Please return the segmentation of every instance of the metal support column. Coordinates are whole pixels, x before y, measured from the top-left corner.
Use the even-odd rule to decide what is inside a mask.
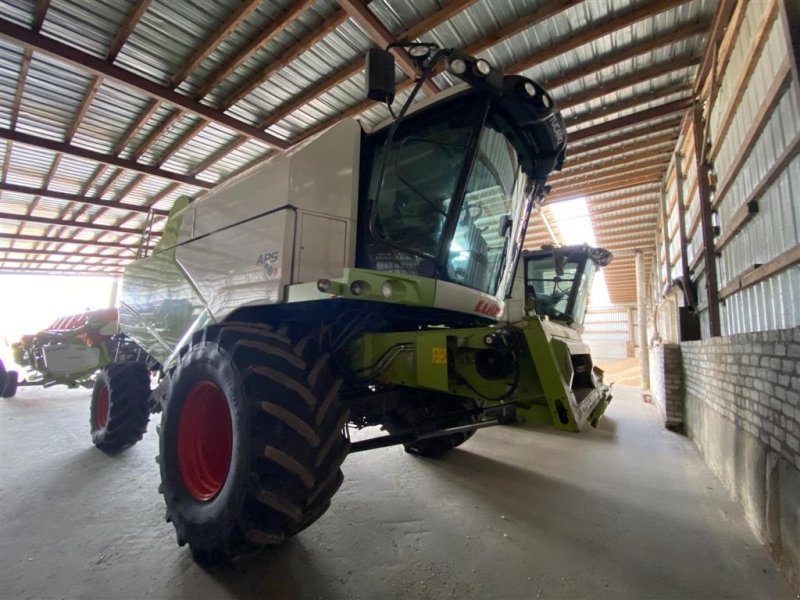
[[[647,340],[647,308],[646,285],[643,250],[637,249],[635,254],[636,274],[637,300],[638,326],[639,327],[638,338],[640,354],[640,361],[641,383],[643,389],[649,389],[650,385],[649,376],[649,352]]]
[[[710,337],[717,337],[721,335],[719,296],[716,262],[716,254],[712,221],[712,202],[710,196],[707,165],[701,158],[704,154],[705,142],[701,137],[704,127],[701,105],[695,105],[693,116],[693,131],[698,182],[701,223],[706,280],[707,306]]]

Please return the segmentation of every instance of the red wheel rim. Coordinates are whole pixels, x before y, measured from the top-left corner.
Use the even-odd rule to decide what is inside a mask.
[[[102,385],[97,393],[94,405],[94,419],[97,430],[105,427],[109,418],[110,407],[108,386]]]
[[[217,495],[225,483],[232,456],[232,432],[231,417],[227,402],[221,389],[211,381],[203,380],[198,383],[189,391],[183,406],[178,425],[177,453],[182,482],[191,496],[200,501],[208,501]]]

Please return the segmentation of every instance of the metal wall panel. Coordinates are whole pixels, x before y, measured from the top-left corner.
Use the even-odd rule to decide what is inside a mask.
[[[627,357],[628,344],[630,340],[628,308],[621,306],[599,308],[590,308],[587,312],[584,322],[584,331],[582,335],[582,340],[590,346],[594,359],[619,359]]]
[[[732,53],[730,63],[721,84],[719,97],[710,117],[711,137],[718,151],[714,164],[720,182],[728,180],[746,137],[764,103],[778,71],[788,55],[788,46],[780,16],[774,19],[748,85],[744,90],[735,88],[741,73],[752,54],[752,45],[765,15],[766,2],[752,2],[747,5],[744,21]],[[720,288],[737,279],[744,272],[765,263],[800,244],[800,158],[796,155],[758,199],[758,213],[736,233],[723,248],[717,263]],[[758,139],[754,141],[748,156],[717,208],[723,235],[731,223],[731,218],[757,188],[792,142],[800,135],[800,105],[796,84],[792,83],[783,94]],[[795,266],[727,297],[721,307],[722,335],[790,327],[800,324],[800,267]],[[740,100],[725,137],[717,140],[730,104],[735,98]]]

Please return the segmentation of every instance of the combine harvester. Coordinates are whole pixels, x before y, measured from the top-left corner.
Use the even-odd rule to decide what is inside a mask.
[[[222,564],[269,544],[277,544],[312,524],[326,511],[343,478],[340,466],[349,453],[396,444],[415,454],[435,457],[464,442],[480,427],[517,422],[548,424],[571,432],[598,422],[611,397],[579,334],[595,269],[609,263],[610,253],[586,247],[550,248],[530,253],[522,252],[530,212],[545,196],[547,176],[564,162],[565,125],[548,92],[526,77],[504,75],[484,60],[425,44],[406,44],[403,48],[419,67],[419,79],[395,120],[367,133],[353,120],[342,121],[294,152],[282,155],[192,203],[178,202],[152,255],[129,265],[124,274],[119,318],[121,332],[143,350],[140,361],[109,363],[95,380],[91,412],[95,444],[110,451],[138,441],[147,423],[146,411],[162,409],[159,464],[167,519],[175,526],[179,545],[189,544],[195,560],[204,565]],[[391,104],[394,97],[394,58],[388,51],[374,50],[368,54],[368,97]],[[442,68],[465,83],[409,108],[421,85]],[[389,433],[351,443],[349,429],[380,425]],[[153,372],[161,381],[150,390]]]
[[[136,360],[139,349],[125,340],[124,336],[118,334],[117,309],[110,308],[79,313],[58,318],[46,328],[32,335],[26,335],[11,345],[14,361],[28,371],[20,381],[18,372],[8,370],[4,397],[13,397],[18,386],[42,386],[65,385],[71,388],[82,386],[92,388],[97,371],[112,361]]]

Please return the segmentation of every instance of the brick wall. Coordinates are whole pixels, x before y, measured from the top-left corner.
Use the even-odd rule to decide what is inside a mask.
[[[685,422],[687,433],[702,452],[707,463],[733,496],[742,506],[748,521],[759,540],[768,546],[773,556],[796,587],[800,590],[800,327],[786,330],[742,334],[680,344],[684,379]]]
[[[794,329],[743,334],[681,344],[687,396],[702,400],[711,409],[752,435],[800,470],[800,327]]]
[[[683,370],[681,354],[681,348],[679,344],[666,343],[652,348],[650,352],[650,386],[655,403],[658,407],[666,427],[675,430],[682,430],[684,425],[684,393]]]

